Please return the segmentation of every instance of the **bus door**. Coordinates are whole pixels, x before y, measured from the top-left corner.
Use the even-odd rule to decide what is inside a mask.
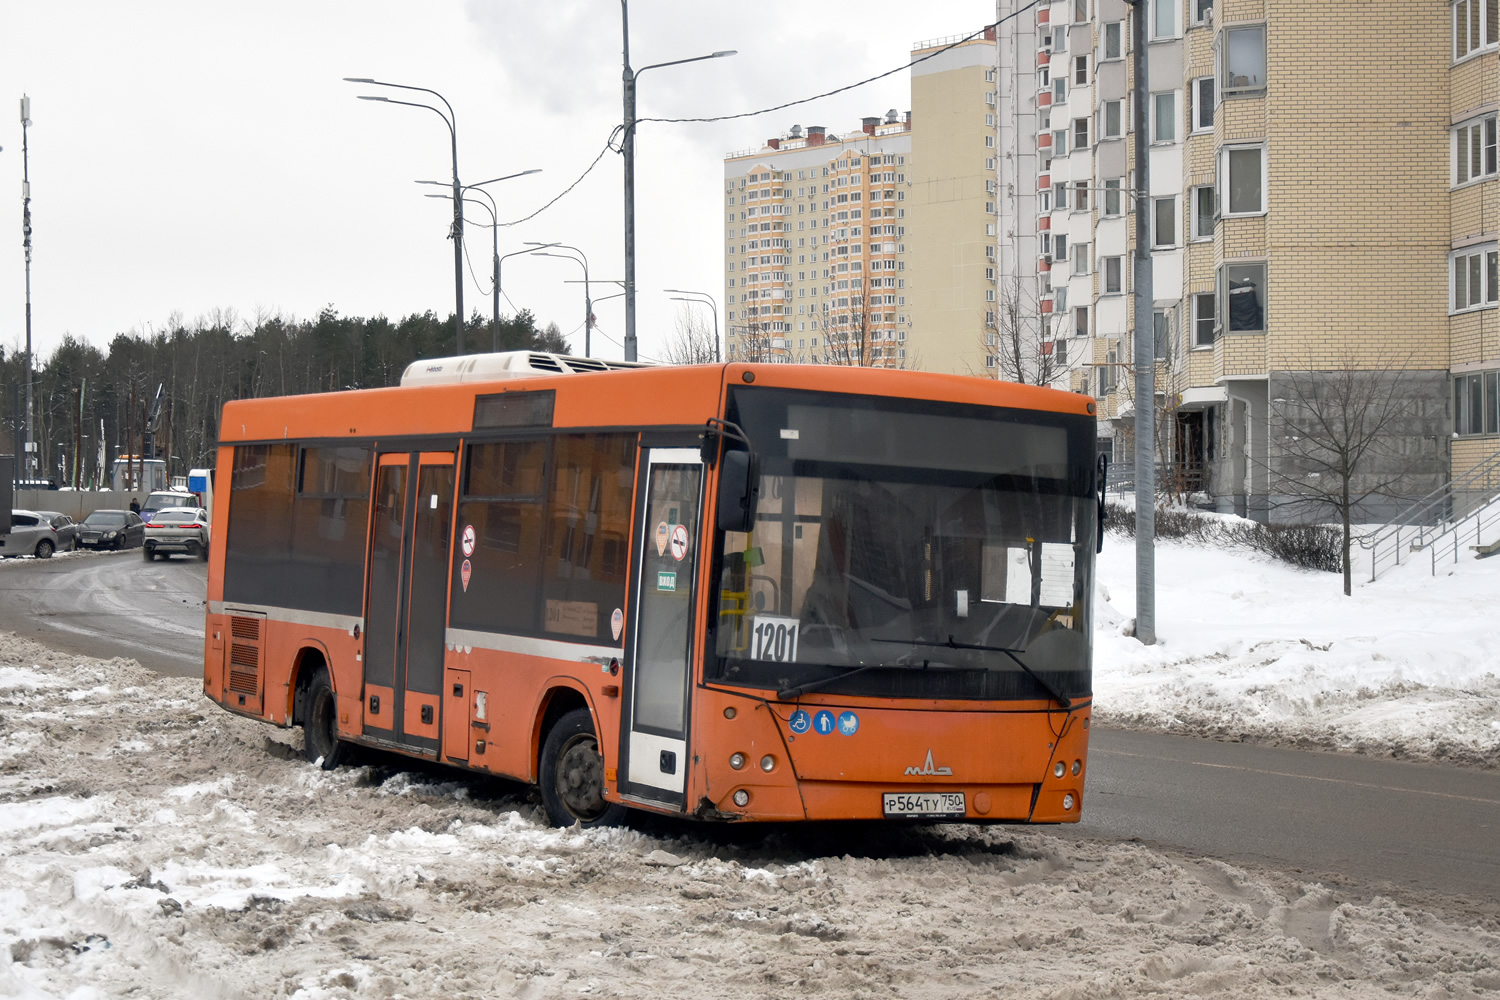
[[[626,650],[628,687],[627,724],[622,727],[622,790],[626,795],[684,808],[688,765],[687,728],[694,620],[693,612],[701,527],[703,464],[697,448],[643,448],[638,504],[637,563],[631,589],[633,604],[631,636]]]
[[[439,744],[440,709],[455,468],[454,453],[385,453],[378,456],[370,552],[364,654],[364,733],[369,739],[436,756]]]

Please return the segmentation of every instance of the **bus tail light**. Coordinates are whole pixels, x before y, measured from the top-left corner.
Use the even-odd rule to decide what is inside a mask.
[[[730,766],[736,770],[742,769],[745,765],[746,759],[743,753],[735,752],[729,759]]]
[[[1076,776],[1080,774],[1082,767],[1081,759],[1075,759],[1072,765],[1071,771],[1072,775]]]
[[[770,772],[775,768],[776,764],[774,756],[770,755],[762,756],[760,763],[761,770],[765,772]]]
[[[1060,760],[1056,762],[1053,771],[1055,777],[1060,778],[1064,777],[1067,771],[1067,765],[1062,761]]]

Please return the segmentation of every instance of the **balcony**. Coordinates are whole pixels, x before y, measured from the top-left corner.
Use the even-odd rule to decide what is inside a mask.
[[[1038,303],[1039,312],[1044,315],[1051,315],[1054,311],[1054,300],[1049,296],[1040,299]]]
[[[1039,273],[1046,273],[1050,272],[1052,261],[1050,255],[1041,255],[1038,260],[1038,265],[1037,269]]]
[[[1053,96],[1051,90],[1041,90],[1037,96],[1037,106],[1040,108],[1046,108],[1052,106]]]
[[[1050,9],[1044,6],[1037,11],[1037,26],[1048,25],[1050,18]]]
[[[1051,188],[1050,174],[1042,174],[1038,176],[1038,190],[1047,190]]]
[[[1037,53],[1037,66],[1039,67],[1048,66],[1050,59],[1050,53],[1044,50]]]
[[[1050,231],[1051,221],[1050,215],[1041,215],[1037,220],[1037,228],[1039,232]]]

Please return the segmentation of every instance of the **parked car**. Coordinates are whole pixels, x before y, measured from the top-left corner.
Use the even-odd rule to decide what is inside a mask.
[[[205,562],[208,556],[209,522],[207,510],[200,507],[170,507],[156,511],[146,523],[143,550],[145,561],[152,561],[159,556],[164,559],[175,553],[195,555]]]
[[[58,547],[58,538],[49,521],[36,512],[14,509],[11,513],[11,527],[9,535],[0,535],[0,555],[6,558],[25,555],[34,555],[38,558],[49,558]]]
[[[200,499],[194,494],[176,491],[157,491],[149,494],[140,509],[139,514],[144,521],[149,521],[154,513],[167,508],[184,507],[196,507],[201,503]]]
[[[57,546],[59,551],[72,551],[77,549],[77,525],[70,516],[56,511],[36,511],[39,516],[48,520],[57,536]]]
[[[95,510],[79,524],[78,539],[80,546],[87,548],[109,548],[118,549],[143,544],[145,527],[141,518],[130,510]]]

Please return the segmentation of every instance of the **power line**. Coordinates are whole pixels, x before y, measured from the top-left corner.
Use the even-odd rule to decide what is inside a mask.
[[[605,153],[617,149],[615,145],[615,138],[623,130],[623,126],[616,126],[597,156],[576,180],[555,197],[530,214],[522,218],[508,222],[498,223],[502,227],[511,227],[531,220],[563,198],[573,190],[587,177],[603,158]]]
[[[638,118],[635,122],[684,123],[708,123],[754,117],[819,100],[849,91],[909,69],[984,34],[1017,17],[1040,4],[1044,0],[1033,0],[1023,7],[1004,17],[927,54],[902,65],[876,75],[820,94],[753,111],[719,116],[691,118]]]

